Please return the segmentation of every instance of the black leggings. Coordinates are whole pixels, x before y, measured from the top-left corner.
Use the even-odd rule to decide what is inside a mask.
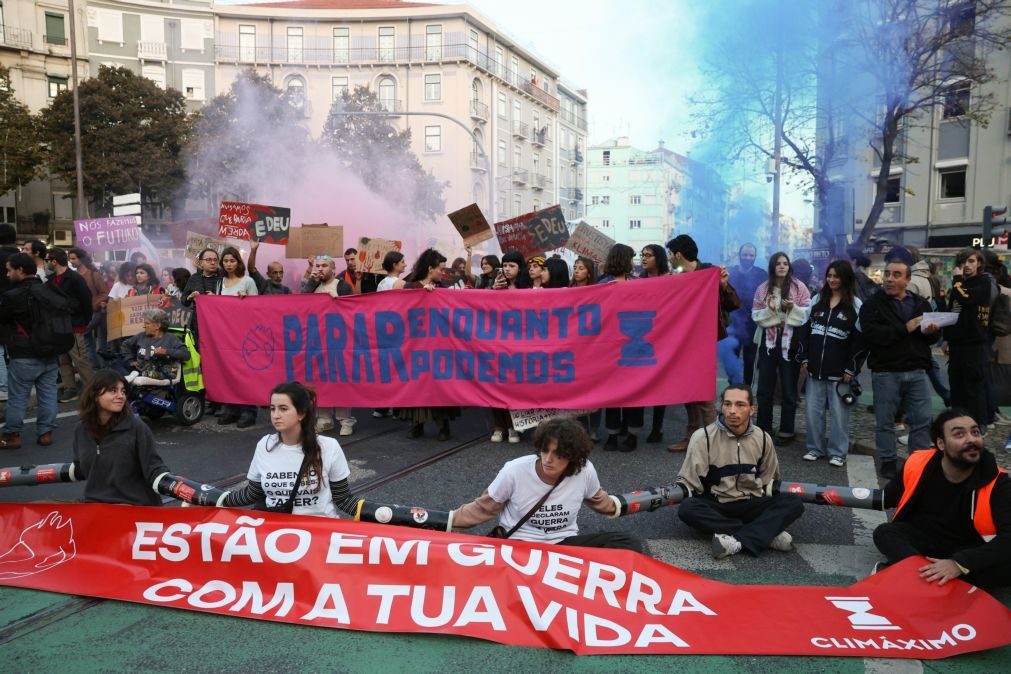
[[[566,538],[556,544],[560,545],[630,550],[643,553],[643,541],[637,536],[623,532],[598,532],[600,533],[578,535]]]

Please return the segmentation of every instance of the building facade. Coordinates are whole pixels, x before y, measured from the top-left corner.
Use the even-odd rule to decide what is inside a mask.
[[[1011,75],[1011,61],[1006,50],[994,50],[987,59],[994,78],[983,86],[955,80],[948,84],[935,107],[906,122],[895,145],[896,158],[891,164],[884,210],[874,230],[874,237],[896,244],[943,247],[968,245],[972,238],[981,234],[982,211],[986,205],[1007,204],[1011,197]],[[816,245],[859,236],[875,198],[880,162],[866,142],[866,126],[850,112],[834,105],[834,97],[854,80],[852,73],[837,71],[835,49],[845,48],[832,44],[823,49],[820,65],[819,105],[830,113],[818,124],[819,155],[825,158],[831,187],[815,226]],[[965,114],[975,97],[992,97],[992,113],[987,127]],[[973,11],[958,16],[973,20]],[[960,4],[969,11],[971,1]],[[1000,19],[1007,25],[1011,18]]]
[[[698,241],[702,258],[722,258],[727,211],[728,189],[715,171],[701,163],[666,149],[663,144],[651,151],[644,151],[631,146],[627,137],[621,137],[587,148],[587,192],[586,219],[589,224],[619,242],[628,244],[637,251],[649,243],[664,243],[677,234],[689,234]]]
[[[0,64],[9,69],[10,84],[17,98],[35,114],[46,107],[52,98],[69,87],[72,75],[68,10],[68,0],[0,0]],[[69,241],[66,232],[71,229],[74,210],[73,189],[57,179],[41,179],[0,196],[0,222],[15,224],[21,236],[47,238],[53,234],[63,241]],[[84,36],[84,16],[83,3],[78,3],[76,18],[78,61],[78,78],[83,79],[89,72]]]
[[[587,94],[561,84],[558,72],[518,45],[488,19],[466,5],[433,5],[384,1],[350,3],[339,0],[298,0],[286,3],[215,7],[216,93],[225,93],[238,73],[249,68],[266,75],[297,104],[312,135],[320,134],[334,102],[343,90],[363,85],[375,92],[398,126],[412,131],[412,150],[438,180],[450,183],[443,194],[450,212],[476,201],[492,222],[562,202],[563,187],[567,214],[576,215],[582,211],[581,171],[574,169],[574,152],[585,143]]]

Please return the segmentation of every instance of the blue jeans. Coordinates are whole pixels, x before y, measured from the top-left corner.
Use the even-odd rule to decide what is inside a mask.
[[[8,369],[5,354],[5,347],[0,344],[0,390],[6,391],[8,388]]]
[[[36,435],[40,436],[55,429],[57,410],[57,388],[58,358],[54,356],[45,358],[12,358],[8,365],[8,378],[9,396],[4,433],[21,433],[24,425],[24,419],[32,387],[36,389],[38,406],[36,428]]]
[[[723,367],[730,385],[739,385],[744,383],[744,366],[740,356],[736,353],[739,347],[739,342],[737,338],[732,335],[718,341],[717,346],[718,357]]]
[[[844,403],[836,391],[837,381],[816,379],[810,375],[807,380],[805,402],[805,407],[807,430],[806,449],[820,457],[826,455],[825,420],[825,408],[827,403],[830,421],[827,452],[830,457],[837,457],[845,459],[848,453],[849,443],[848,428],[852,407]]]
[[[942,400],[947,408],[951,406],[951,393],[945,382],[940,363],[937,358],[931,355],[931,368],[928,372],[928,376],[935,392]]]
[[[932,446],[929,431],[932,411],[928,377],[923,369],[907,372],[872,372],[872,381],[876,424],[875,435],[875,442],[881,462],[896,461],[896,439],[894,429],[896,414],[902,408],[910,433],[908,448],[910,452],[920,449],[926,449]]]

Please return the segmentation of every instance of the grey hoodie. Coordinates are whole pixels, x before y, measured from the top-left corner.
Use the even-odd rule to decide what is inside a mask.
[[[933,291],[929,279],[930,276],[929,265],[926,261],[922,260],[915,263],[911,268],[911,279],[908,285],[907,290],[916,294],[929,303],[933,300]]]

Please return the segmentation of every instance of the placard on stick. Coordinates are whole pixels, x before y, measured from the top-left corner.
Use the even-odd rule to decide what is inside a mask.
[[[385,273],[382,263],[387,253],[393,251],[400,251],[402,247],[402,241],[376,238],[360,237],[359,242],[358,263],[357,270],[362,273]]]
[[[290,229],[285,256],[290,259],[305,259],[317,255],[330,255],[334,257],[340,257],[344,250],[343,225],[330,226],[326,223],[319,224],[304,224],[299,227],[294,227]]]
[[[196,262],[201,251],[207,248],[215,249],[220,257],[223,249],[231,245],[229,242],[215,237],[193,232],[187,232],[185,246],[185,257],[190,260]]]
[[[569,238],[569,232],[560,206],[556,205],[551,207],[523,215],[495,224],[495,229],[502,251],[517,250],[526,258],[565,246]]]
[[[493,238],[495,234],[478,205],[475,203],[448,214],[448,217],[463,239],[465,246],[469,247]]]
[[[143,317],[145,312],[151,309],[160,309],[168,313],[171,327],[188,327],[192,319],[193,310],[182,306],[178,298],[160,294],[149,294],[137,296],[109,299],[107,306],[107,327],[109,340],[133,336],[143,331]]]
[[[607,255],[611,248],[617,242],[594,228],[585,222],[581,222],[576,228],[565,246],[569,250],[577,255],[586,257],[601,264],[605,262]]]
[[[221,202],[218,223],[218,236],[224,238],[236,238],[242,240],[253,240],[265,243],[286,244],[289,236],[291,216],[288,208],[238,202]]]

